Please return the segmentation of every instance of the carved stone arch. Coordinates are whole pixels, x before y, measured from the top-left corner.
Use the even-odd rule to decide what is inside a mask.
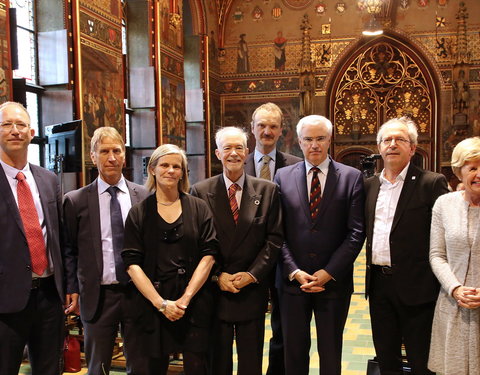
[[[189,0],[190,8],[191,9],[192,23],[193,35],[203,35],[207,34],[206,25],[206,16],[204,8],[201,0]]]
[[[343,53],[327,82],[326,93],[329,100],[328,106],[329,116],[334,126],[334,140],[332,144],[333,156],[337,157],[335,149],[343,150],[361,144],[372,146],[375,142],[375,137],[380,125],[389,119],[406,115],[412,118],[418,126],[420,147],[426,152],[424,160],[428,160],[427,169],[436,169],[440,165],[437,157],[439,112],[440,78],[425,53],[403,36],[391,33],[365,42],[364,38],[357,41],[356,45],[351,47],[348,54]]]

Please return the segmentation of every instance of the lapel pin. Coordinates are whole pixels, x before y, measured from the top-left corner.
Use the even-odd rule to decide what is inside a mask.
[[[416,176],[412,176],[412,180],[415,180],[416,178]]]
[[[260,203],[260,199],[259,201],[258,199],[254,201],[254,204],[258,206]]]

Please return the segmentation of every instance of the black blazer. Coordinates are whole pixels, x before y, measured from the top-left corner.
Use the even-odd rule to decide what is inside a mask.
[[[4,171],[0,164],[0,190],[1,194],[0,205],[0,226],[2,230],[0,245],[0,313],[14,313],[24,309],[29,298],[32,284],[32,275],[30,254],[25,235],[23,225],[17,205]],[[47,251],[53,262],[55,285],[61,301],[64,301],[62,253],[63,237],[61,215],[61,193],[58,179],[55,174],[43,168],[30,164],[30,168],[35,180],[39,193],[47,230]]]
[[[97,179],[90,184],[82,188],[69,192],[65,195],[63,205],[67,237],[65,253],[65,264],[67,283],[67,293],[80,293],[80,309],[82,318],[88,321],[92,319],[96,313],[99,302],[101,280],[103,272],[103,258],[101,232],[99,199],[98,198]],[[149,194],[145,188],[132,182],[126,181],[129,190],[132,206],[146,198]]]
[[[429,262],[429,249],[431,218],[432,209],[435,202],[438,197],[448,192],[446,178],[442,175],[421,169],[410,163],[394,216],[390,237],[391,262],[393,270],[392,278],[394,283],[394,291],[406,305],[416,305],[435,301],[438,295],[439,284],[431,269]],[[365,210],[367,239],[366,243],[367,257],[366,288],[366,296],[368,296],[370,285],[370,268],[372,256],[372,243],[377,199],[380,188],[380,181],[378,176],[374,176],[366,180],[366,199]]]
[[[276,150],[276,156],[274,174],[276,174],[277,170],[284,167],[300,162],[302,159],[296,156]],[[254,152],[251,152],[247,157],[245,161],[245,173],[252,176],[256,177],[256,174],[254,158]]]
[[[206,202],[213,213],[217,235],[220,245],[218,260],[219,272],[227,272],[231,274],[238,272],[250,272],[258,281],[247,286],[237,293],[224,292],[217,288],[219,296],[216,314],[220,319],[231,322],[245,321],[262,318],[266,312],[268,300],[268,274],[275,263],[283,240],[281,221],[280,205],[277,186],[271,182],[246,175],[240,208],[238,225],[235,225],[229,203],[223,174],[196,183],[192,188],[192,195],[198,196]]]

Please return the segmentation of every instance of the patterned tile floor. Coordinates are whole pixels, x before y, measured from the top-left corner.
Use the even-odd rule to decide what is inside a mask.
[[[363,249],[355,264],[354,283],[355,281],[355,292],[353,296],[344,333],[344,342],[342,362],[342,375],[366,375],[367,360],[373,358],[375,354],[373,346],[368,308],[368,304],[364,297],[365,253]],[[312,343],[310,365],[310,374],[318,374],[319,362],[319,358],[316,352],[316,335],[314,322],[312,319]],[[267,315],[266,325],[263,369],[265,373],[268,365],[268,342],[271,336],[270,317]],[[30,368],[27,364],[22,366],[19,375],[27,375],[31,374]],[[124,375],[125,371],[116,370],[118,371],[111,371],[111,375]],[[80,375],[87,374],[86,369],[81,369],[83,371],[76,373]]]

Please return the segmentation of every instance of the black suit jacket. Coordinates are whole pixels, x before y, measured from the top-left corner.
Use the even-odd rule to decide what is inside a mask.
[[[276,174],[277,170],[284,167],[300,162],[302,159],[296,156],[276,150],[276,156],[274,174]],[[245,173],[252,176],[256,176],[255,164],[254,159],[254,152],[251,152],[247,157],[245,163]]]
[[[324,268],[334,279],[325,284],[325,292],[314,294],[319,298],[341,298],[351,294],[353,290],[353,264],[362,247],[365,238],[364,227],[364,187],[362,174],[356,169],[331,160],[317,218],[313,222],[310,214],[305,165],[303,161],[291,166],[279,170],[274,180],[280,187],[281,199],[284,216],[285,243],[282,249],[282,260],[279,264],[281,272],[277,272],[277,288],[291,294],[301,295],[300,284],[295,280],[289,282],[288,275],[298,268],[310,274]]]
[[[14,313],[24,309],[28,301],[32,285],[32,275],[30,254],[25,235],[23,225],[17,205],[4,171],[0,164],[0,227],[2,231],[0,245],[0,313]],[[43,168],[30,164],[30,168],[39,191],[47,232],[47,251],[53,262],[54,274],[56,287],[61,301],[64,301],[62,251],[63,237],[61,217],[61,193],[58,179],[55,174]]]
[[[192,195],[198,196],[208,204],[213,214],[217,236],[219,240],[220,248],[218,259],[219,272],[226,272],[232,274],[239,272],[250,272],[258,281],[247,286],[238,293],[223,292],[219,290],[219,299],[216,313],[220,319],[232,322],[244,321],[261,318],[266,312],[268,300],[268,274],[275,263],[283,240],[281,224],[280,205],[277,186],[271,182],[246,175],[240,208],[238,224],[235,225],[229,204],[225,182],[222,174],[197,183],[192,188]]]
[[[80,309],[82,318],[88,321],[93,319],[99,305],[100,288],[103,271],[103,256],[100,217],[100,210],[97,183],[97,179],[94,182],[82,188],[66,193],[63,205],[67,236],[65,256],[65,265],[67,277],[67,293],[80,293]],[[126,181],[129,190],[132,206],[146,198],[148,194],[147,190],[142,186]]]
[[[435,301],[438,295],[439,284],[431,269],[429,262],[429,249],[431,218],[431,214],[434,203],[439,196],[448,192],[446,179],[443,175],[423,170],[410,163],[394,216],[390,236],[390,250],[393,273],[392,277],[394,285],[392,292],[396,293],[406,305],[416,305]],[[368,295],[370,284],[370,268],[372,256],[372,245],[376,205],[380,187],[379,176],[374,176],[366,180],[366,190],[367,194],[365,209],[367,240],[366,246],[367,254],[366,295]]]

